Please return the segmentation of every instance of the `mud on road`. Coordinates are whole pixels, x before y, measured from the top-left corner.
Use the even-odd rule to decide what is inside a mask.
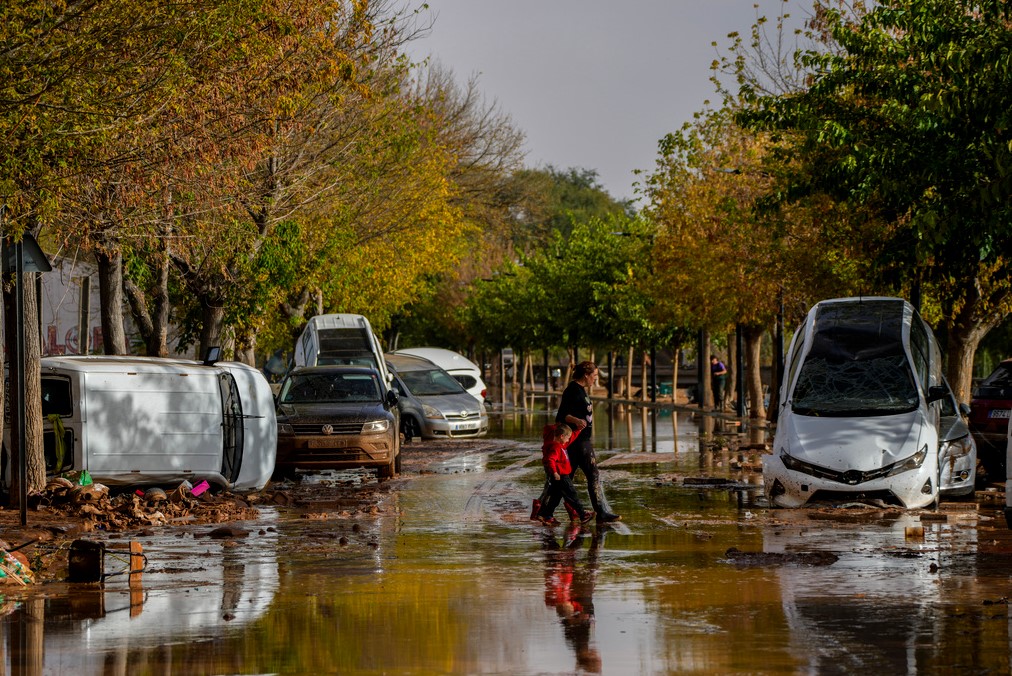
[[[384,513],[385,498],[407,485],[411,479],[423,474],[469,471],[454,461],[475,454],[486,454],[519,444],[508,441],[481,439],[473,440],[434,440],[403,445],[402,475],[387,481],[378,481],[374,471],[360,470],[308,473],[293,481],[271,482],[260,492],[233,493],[213,488],[197,497],[178,486],[163,486],[160,491],[144,487],[119,487],[110,491],[101,485],[75,486],[69,482],[51,482],[43,494],[30,496],[26,526],[22,526],[19,508],[0,505],[0,549],[22,553],[21,560],[31,566],[37,582],[61,580],[67,576],[67,553],[70,543],[80,538],[122,540],[169,534],[175,531],[195,532],[195,527],[208,526],[194,534],[212,537],[243,537],[242,529],[221,527],[233,522],[255,522],[264,506],[275,508],[295,518],[356,520]]]

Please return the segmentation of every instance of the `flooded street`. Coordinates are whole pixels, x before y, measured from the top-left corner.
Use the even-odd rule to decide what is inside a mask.
[[[739,427],[731,420],[698,419],[690,412],[597,411],[595,440],[607,496],[623,520],[617,525],[546,528],[528,520],[532,498],[541,491],[540,434],[552,402],[540,398],[495,416],[489,438],[476,442],[413,443],[405,447],[404,478],[393,481],[376,514],[351,514],[326,501],[302,510],[262,506],[259,520],[229,525],[249,532],[225,538],[205,537],[210,527],[187,527],[124,537],[142,542],[149,562],[141,585],[130,586],[125,576],[110,577],[103,586],[59,584],[7,595],[1,646],[7,673],[143,674],[298,673],[610,674],[1011,673],[1012,627],[1007,599],[1012,595],[1012,541],[994,503],[958,503],[933,512],[866,509],[770,510],[761,499],[761,478],[749,457],[727,450]],[[359,473],[317,476],[312,481],[367,480]],[[755,429],[740,439],[747,446],[765,441]]]

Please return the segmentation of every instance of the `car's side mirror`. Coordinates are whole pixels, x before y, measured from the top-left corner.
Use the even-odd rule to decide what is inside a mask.
[[[959,409],[960,413],[963,417],[967,417],[971,414],[971,409],[970,405],[964,402],[959,404]]]
[[[944,386],[931,386],[928,391],[927,402],[929,404],[939,400],[943,399],[949,395],[949,389]]]
[[[392,389],[387,390],[386,399],[387,406],[392,408],[397,405],[398,401],[398,396],[396,392]]]

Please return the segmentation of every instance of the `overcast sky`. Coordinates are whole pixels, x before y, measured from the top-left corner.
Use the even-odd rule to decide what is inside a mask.
[[[716,101],[708,67],[717,55],[712,42],[727,46],[727,34],[735,30],[747,34],[756,17],[755,0],[426,0],[436,20],[430,33],[410,46],[415,59],[430,55],[452,70],[460,83],[477,74],[481,91],[500,106],[527,135],[527,166],[595,169],[603,186],[616,198],[633,198],[634,170],[653,170],[659,138],[677,129],[709,100]],[[762,10],[771,14],[780,6],[777,0],[757,0]]]

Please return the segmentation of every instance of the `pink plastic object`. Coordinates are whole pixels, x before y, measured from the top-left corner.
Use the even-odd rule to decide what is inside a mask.
[[[209,484],[206,480],[202,480],[202,481],[195,485],[190,491],[191,495],[196,496],[200,495],[209,489]]]

